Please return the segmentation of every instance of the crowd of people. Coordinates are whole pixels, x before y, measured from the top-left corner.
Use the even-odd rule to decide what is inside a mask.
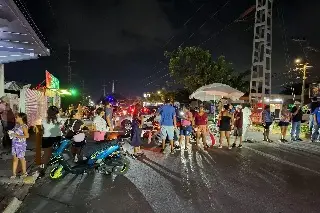
[[[164,104],[158,109],[157,113],[160,117],[160,132],[162,143],[162,152],[164,152],[166,147],[166,141],[169,140],[170,146],[170,150],[172,154],[181,149],[184,141],[184,150],[188,151],[190,147],[190,140],[192,135],[195,135],[197,149],[200,145],[200,140],[202,140],[203,148],[208,149],[207,137],[209,133],[208,124],[208,116],[202,104],[197,111],[192,111],[185,105],[180,113],[170,100],[166,100]],[[83,116],[83,111],[79,108],[69,108],[67,121],[60,118],[61,110],[54,106],[50,106],[47,111],[47,117],[42,120],[42,148],[44,152],[42,160],[42,169],[47,164],[51,156],[54,144],[61,141],[62,136],[73,141],[71,150],[76,163],[81,156],[81,149],[86,144],[85,126],[82,120]],[[1,97],[0,110],[4,134],[3,145],[9,144],[7,140],[11,140],[13,160],[13,169],[12,178],[16,178],[17,172],[17,167],[20,160],[22,169],[22,173],[21,177],[27,177],[25,155],[27,145],[26,141],[29,136],[27,121],[27,115],[23,113],[16,113],[16,116],[10,109],[7,99]],[[218,114],[217,120],[217,124],[220,134],[218,148],[222,148],[223,140],[226,139],[228,149],[235,147],[242,148],[242,143],[248,128],[251,124],[250,111],[246,106],[243,110],[241,105],[234,107],[230,104],[225,104]],[[288,126],[292,124],[291,135],[291,141],[301,141],[303,140],[299,137],[303,113],[299,102],[295,102],[293,107],[290,111],[287,105],[283,105],[280,120],[278,124],[281,130],[280,139],[281,142],[287,142],[286,138]],[[99,105],[94,112],[94,117],[92,125],[93,139],[98,142],[106,139],[106,134],[113,131],[115,127],[112,122],[113,110],[111,103],[106,102],[105,105]],[[134,157],[140,157],[143,153],[140,148],[142,144],[141,134],[144,121],[144,117],[141,112],[143,108],[141,102],[134,103],[134,110],[132,114],[131,144],[134,148]],[[320,105],[315,97],[309,106],[310,112],[309,128],[311,133],[311,138],[313,142],[319,141],[320,111]],[[262,120],[264,141],[272,142],[270,139],[270,126],[274,123],[274,119],[271,113],[269,105],[266,105],[262,113]],[[232,130],[235,137],[231,144],[230,138]],[[176,136],[178,139],[178,144],[173,143]],[[180,127],[177,126],[179,117]]]
[[[288,142],[286,138],[288,127],[291,123],[291,130],[290,134],[291,138],[291,141],[304,141],[300,137],[301,128],[301,124],[303,121],[303,112],[301,107],[301,103],[295,100],[293,108],[289,111],[288,105],[283,105],[282,107],[279,125],[281,131],[280,138],[280,142]],[[311,142],[319,142],[319,135],[320,113],[320,104],[316,97],[314,97],[309,105],[310,116],[309,117],[309,129],[311,137]],[[270,111],[270,105],[266,105],[264,110],[262,114],[262,122],[264,129],[264,141],[272,142],[269,137],[270,133],[270,127],[274,122],[273,118]]]

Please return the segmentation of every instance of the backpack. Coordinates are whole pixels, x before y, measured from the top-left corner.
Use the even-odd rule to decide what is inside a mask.
[[[74,132],[74,126],[77,121],[76,119],[71,125],[70,123],[70,119],[69,119],[65,122],[67,123],[64,127],[65,135],[68,136],[66,135],[71,136],[75,143],[76,142],[81,142],[85,140],[85,134],[80,132]]]

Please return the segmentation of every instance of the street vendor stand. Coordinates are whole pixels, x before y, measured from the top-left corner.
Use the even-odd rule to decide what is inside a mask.
[[[217,131],[216,120],[216,101],[226,98],[233,100],[237,100],[244,95],[244,93],[229,86],[224,84],[218,83],[215,83],[201,87],[194,92],[194,93],[190,95],[189,99],[196,99],[202,101],[214,101],[214,123],[208,126],[209,130],[212,135],[217,134],[218,130]]]
[[[55,106],[59,108],[60,106],[59,85],[59,81],[52,75],[46,70],[46,86],[38,85],[35,89],[30,89],[30,85],[25,86],[21,89],[20,93],[19,108],[20,112],[26,113],[28,118],[28,127],[35,127],[36,137],[36,163],[39,164],[41,163],[41,144],[42,138],[41,131],[41,125],[42,121],[46,116],[48,106]]]

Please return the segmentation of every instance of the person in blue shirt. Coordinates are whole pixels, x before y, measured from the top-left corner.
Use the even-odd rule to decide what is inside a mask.
[[[320,121],[320,107],[317,107],[313,112],[313,118],[314,118],[313,122],[313,126],[312,137],[311,138],[312,142],[319,142],[319,137]]]
[[[292,123],[291,136],[291,140],[294,141],[303,141],[300,137],[300,132],[303,115],[303,112],[300,105],[302,104],[296,100],[294,103],[295,106],[291,109],[292,117]]]
[[[174,153],[174,141],[173,143],[174,137],[174,132],[176,128],[176,111],[174,107],[170,105],[170,100],[166,100],[164,105],[160,108],[159,109],[159,113],[161,117],[160,122],[161,129],[160,129],[162,140],[162,150],[160,151],[164,152],[165,148],[165,143],[167,136],[170,142],[171,152],[173,155]]]
[[[271,142],[272,142],[269,138],[270,131],[270,127],[272,124],[273,120],[271,115],[270,106],[271,105],[266,105],[264,111],[262,113],[262,124],[264,128],[264,134],[263,132],[264,137],[264,141]]]

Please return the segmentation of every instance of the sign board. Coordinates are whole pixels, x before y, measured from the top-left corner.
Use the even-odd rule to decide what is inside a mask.
[[[315,97],[320,98],[320,83],[316,83],[318,84],[311,84],[310,87],[309,94],[310,98]]]
[[[50,73],[47,70],[46,72],[46,88],[49,89],[58,89],[60,88],[59,84],[60,84],[58,79]]]

